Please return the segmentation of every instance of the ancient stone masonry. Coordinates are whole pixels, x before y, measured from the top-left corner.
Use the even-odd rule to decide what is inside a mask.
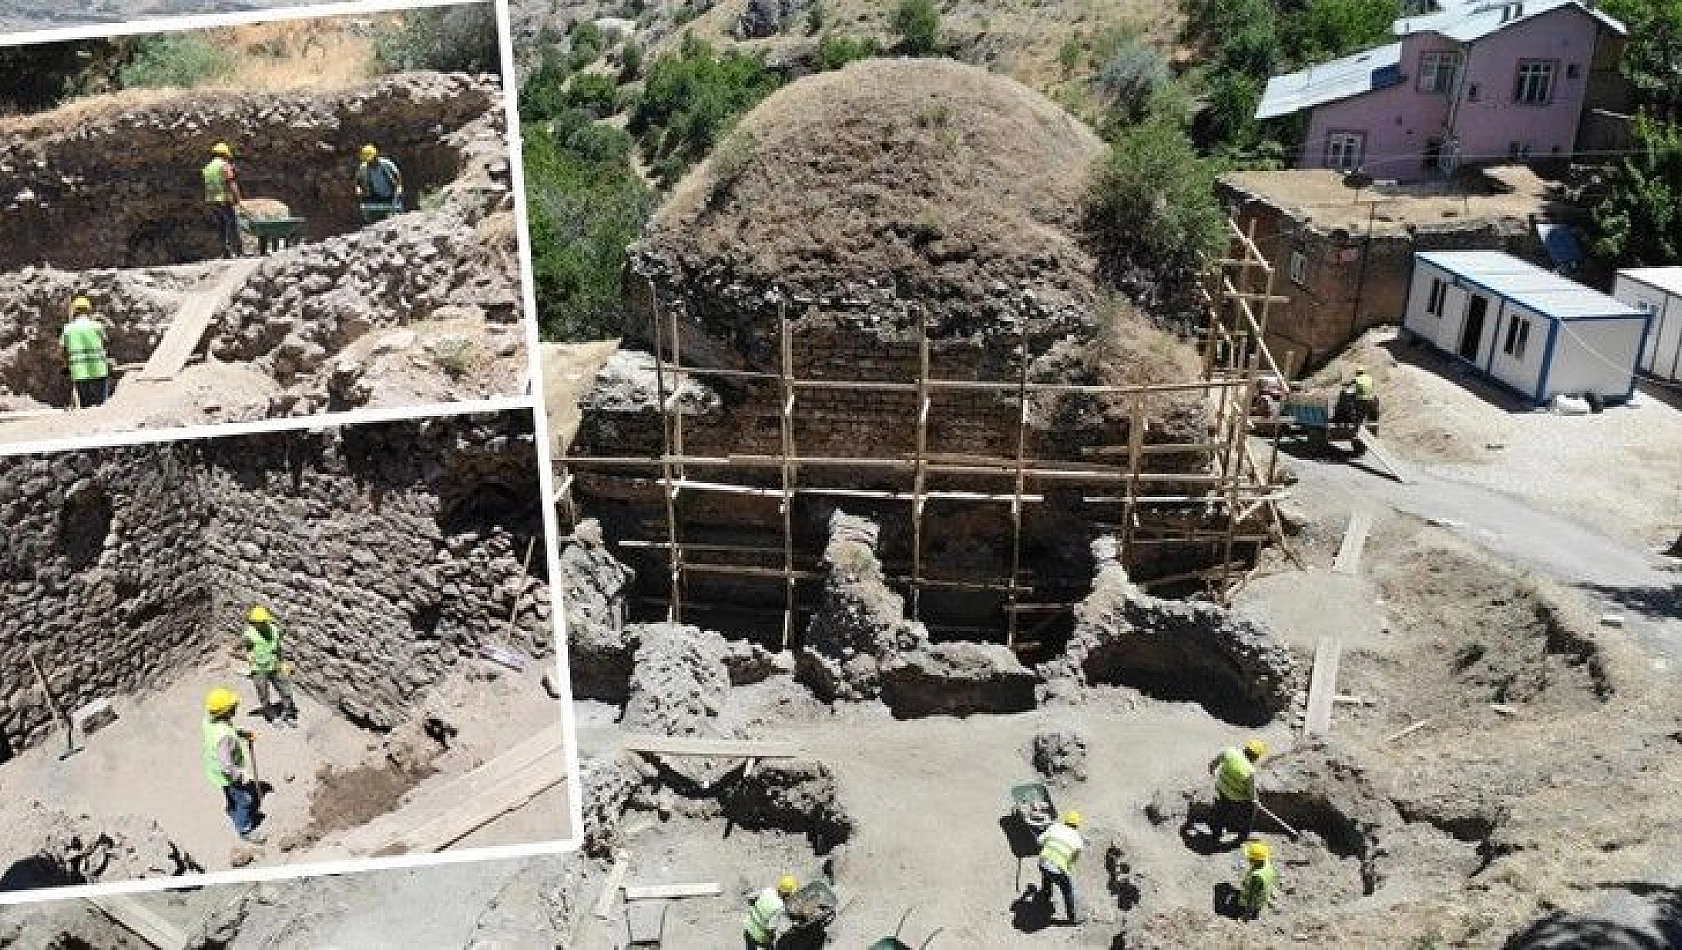
[[[96,301],[96,314],[109,335],[109,357],[119,365],[145,361],[175,315],[171,275],[159,272],[125,272],[102,270],[75,273],[43,268],[27,268],[17,272],[0,274],[0,392],[22,394],[44,403],[64,405],[70,401],[70,385],[64,369],[59,339],[71,297],[79,292]]]
[[[199,92],[58,127],[42,125],[0,138],[0,227],[9,237],[0,247],[0,270],[46,263],[71,271],[106,266],[130,267],[206,259],[219,253],[204,215],[200,170],[217,140],[234,145],[245,195],[278,199],[307,220],[306,237],[317,240],[362,226],[351,180],[358,146],[373,141],[403,165],[409,204],[459,178],[478,151],[471,145],[500,122],[500,87],[495,77],[417,73],[383,78],[344,92],[281,94]]]
[[[494,644],[537,657],[551,655],[552,639],[537,486],[537,460],[528,417],[510,414],[247,436],[192,443],[86,451],[0,461],[0,504],[8,525],[0,568],[0,732],[15,749],[41,741],[51,724],[49,710],[31,681],[26,650],[38,650],[59,702],[69,707],[100,697],[158,687],[185,663],[224,649],[238,635],[243,611],[255,602],[270,605],[286,625],[301,687],[363,725],[384,729],[402,721],[455,664]]]

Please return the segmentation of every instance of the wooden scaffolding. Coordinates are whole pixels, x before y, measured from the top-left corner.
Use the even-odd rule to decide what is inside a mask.
[[[1233,241],[1228,256],[1210,260],[1199,290],[1207,318],[1200,338],[1203,378],[1179,384],[1093,385],[1031,381],[1027,315],[1016,346],[1014,379],[985,380],[943,378],[932,365],[927,320],[916,323],[916,378],[895,380],[804,377],[796,373],[797,336],[784,299],[777,304],[777,370],[748,370],[686,365],[681,350],[677,307],[663,306],[652,284],[654,365],[662,434],[660,456],[568,456],[560,460],[558,503],[572,517],[575,476],[595,469],[647,482],[664,500],[664,538],[615,540],[623,548],[662,549],[668,576],[667,620],[682,623],[689,601],[686,581],[696,575],[721,575],[782,586],[781,641],[785,649],[797,638],[798,582],[822,580],[821,551],[799,551],[793,514],[797,497],[822,496],[904,504],[912,538],[908,571],[887,572],[887,579],[905,591],[912,619],[922,619],[921,594],[930,590],[984,591],[1003,596],[1002,640],[1016,650],[1034,645],[1032,633],[1076,603],[1037,597],[1022,560],[1024,508],[1046,502],[1046,488],[1080,488],[1082,502],[1116,512],[1109,529],[1118,539],[1123,564],[1139,548],[1190,544],[1219,551],[1214,564],[1191,572],[1149,579],[1144,587],[1201,582],[1205,595],[1224,604],[1246,576],[1245,553],[1285,539],[1277,510],[1277,439],[1263,467],[1249,445],[1250,409],[1260,375],[1282,375],[1263,342],[1270,307],[1287,299],[1273,294],[1273,270],[1250,237],[1229,221]],[[834,389],[911,395],[915,400],[910,453],[836,456],[802,455],[797,424],[802,394]],[[776,454],[695,455],[687,452],[680,397],[685,380],[716,378],[774,387],[780,419]],[[925,559],[927,505],[938,501],[1007,506],[1010,524],[1009,569],[1003,576],[931,577]],[[1073,393],[1110,397],[1126,407],[1127,444],[1087,447],[1081,460],[1035,458],[1028,453],[1030,401],[1037,395]],[[930,410],[943,394],[984,393],[1012,399],[1015,413],[1014,452],[1005,456],[937,455],[929,451]],[[679,501],[685,493],[725,493],[776,500],[781,520],[780,545],[715,544],[686,539]],[[1146,442],[1149,400],[1188,393],[1212,408],[1206,439],[1193,442]],[[903,478],[903,488],[860,488],[826,473],[866,471]],[[1207,467],[1195,472],[1153,470],[1153,457],[1189,454],[1208,457]],[[931,477],[950,485],[952,475],[977,478],[982,491],[931,487]],[[1217,512],[1217,517],[1185,517],[1186,509]],[[761,564],[726,563],[744,556]]]

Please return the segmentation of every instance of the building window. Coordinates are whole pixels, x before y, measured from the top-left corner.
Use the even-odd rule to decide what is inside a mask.
[[[1462,56],[1456,51],[1429,51],[1421,54],[1418,84],[1417,88],[1420,93],[1446,95],[1452,93]]]
[[[1306,256],[1300,251],[1292,250],[1289,261],[1289,273],[1291,281],[1300,286],[1306,286],[1307,282],[1306,275]]]
[[[1439,278],[1433,277],[1425,311],[1432,316],[1441,317],[1446,294],[1447,285]]]
[[[1467,85],[1466,100],[1470,102],[1475,102],[1479,101],[1481,89],[1480,83],[1470,83]]]
[[[1576,79],[1579,75],[1579,64],[1567,64],[1565,74],[1567,79]]]
[[[1552,61],[1536,60],[1521,60],[1517,68],[1514,98],[1515,103],[1530,105],[1546,105],[1551,99],[1551,90],[1555,66]]]
[[[1530,327],[1530,321],[1515,315],[1510,318],[1502,351],[1516,360],[1522,361],[1525,356]]]
[[[1328,141],[1326,151],[1326,167],[1342,171],[1353,171],[1361,166],[1364,148],[1365,132],[1333,131],[1328,134]]]

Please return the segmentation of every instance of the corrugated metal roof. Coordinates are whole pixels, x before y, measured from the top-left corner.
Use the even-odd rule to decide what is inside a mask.
[[[1612,297],[1504,253],[1495,251],[1436,251],[1416,253],[1416,257],[1434,265],[1468,282],[1544,316],[1566,320],[1588,317],[1623,316],[1643,316],[1641,311]]]
[[[1480,2],[1455,4],[1433,13],[1395,20],[1392,33],[1398,37],[1421,32],[1433,32],[1464,43],[1482,38],[1507,27],[1528,21],[1565,7],[1576,7],[1594,17],[1609,29],[1622,35],[1628,32],[1620,21],[1577,0],[1484,0]]]
[[[1401,43],[1393,43],[1327,62],[1296,72],[1273,77],[1268,82],[1257,109],[1256,118],[1263,119],[1287,115],[1305,108],[1358,95],[1400,81]]]
[[[1667,266],[1665,267],[1648,267],[1620,269],[1617,274],[1629,276],[1644,283],[1672,294],[1682,295],[1682,266]]]

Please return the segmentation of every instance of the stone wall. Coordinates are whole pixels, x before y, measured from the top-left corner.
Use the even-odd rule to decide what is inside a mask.
[[[9,526],[0,562],[0,732],[14,749],[38,743],[51,725],[31,682],[25,649],[38,642],[60,699],[68,708],[97,697],[143,690],[235,640],[251,603],[267,603],[284,623],[301,688],[362,725],[383,730],[400,722],[451,667],[493,644],[540,659],[553,653],[534,441],[529,415],[517,413],[251,436],[0,461],[0,510]],[[522,587],[518,579],[529,548],[531,569]]]
[[[306,238],[315,240],[359,229],[362,223],[351,179],[358,147],[374,141],[403,167],[409,203],[455,180],[467,159],[453,133],[484,117],[500,123],[502,98],[497,77],[415,73],[386,77],[342,92],[289,94],[197,91],[156,103],[83,117],[70,124],[39,124],[0,143],[0,230],[11,236],[0,248],[0,271],[44,262],[65,269],[174,263],[215,257],[220,251],[205,216],[200,172],[217,140],[233,144],[245,195],[279,199],[306,221]]]
[[[58,337],[68,318],[69,301],[78,293],[88,296],[109,336],[108,356],[117,364],[145,361],[173,318],[179,301],[166,289],[168,276],[105,270],[75,273],[43,268],[26,268],[19,272],[0,274],[0,393],[21,394],[48,405],[70,405],[70,384]]]

